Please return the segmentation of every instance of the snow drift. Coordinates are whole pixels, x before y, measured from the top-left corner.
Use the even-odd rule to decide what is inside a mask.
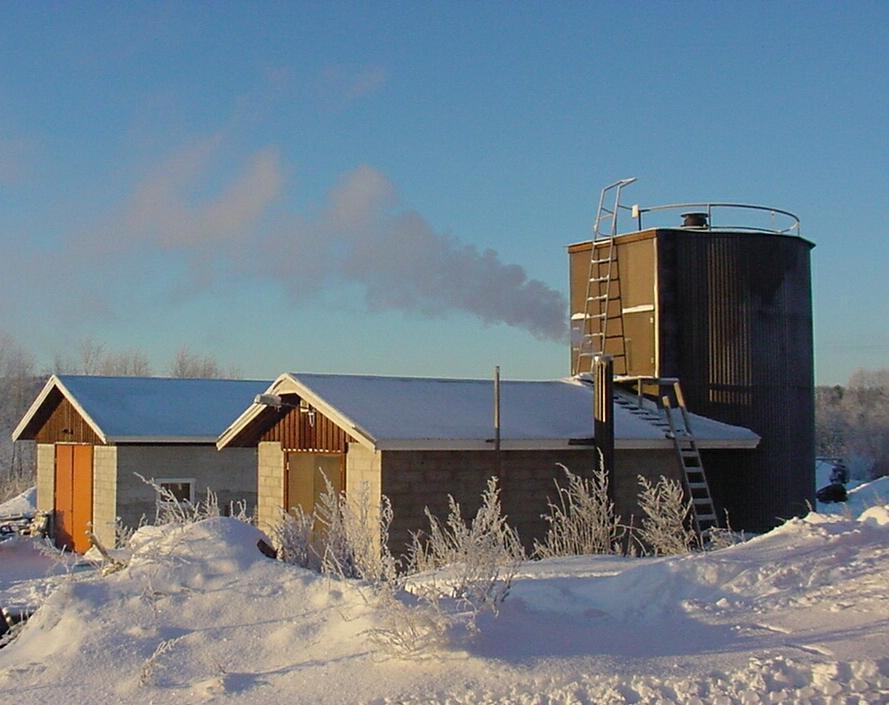
[[[333,580],[263,557],[256,548],[260,532],[231,518],[215,518],[177,529],[147,529],[135,535],[129,567],[108,577],[76,575],[53,592],[14,643],[0,651],[0,688],[22,705],[51,701],[103,703],[132,702],[195,703],[212,701],[262,703],[734,703],[872,703],[889,701],[889,599],[889,507],[878,507],[857,519],[813,514],[746,543],[711,553],[656,559],[581,557],[524,563],[498,616],[484,615],[474,638],[454,640],[426,659],[404,660],[390,657],[366,637],[384,616],[368,601],[360,583]]]

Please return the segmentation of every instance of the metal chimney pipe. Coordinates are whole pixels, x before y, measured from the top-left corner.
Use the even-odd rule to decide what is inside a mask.
[[[595,444],[601,455],[603,467],[609,479],[608,486],[609,496],[613,501],[614,471],[614,426],[613,403],[613,358],[609,355],[595,355],[593,359],[594,406],[593,410]]]

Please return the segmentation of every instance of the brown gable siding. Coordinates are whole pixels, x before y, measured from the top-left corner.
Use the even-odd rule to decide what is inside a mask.
[[[348,442],[355,440],[317,410],[314,414],[314,421],[310,421],[310,415],[295,408],[289,408],[261,433],[259,441],[279,441],[285,450],[335,452],[346,452]],[[298,404],[298,400],[294,401],[288,397],[288,403]]]
[[[36,420],[40,425],[34,437],[37,443],[54,443],[63,442],[86,443],[96,445],[105,445],[102,441],[69,401],[59,391],[54,391],[47,399],[43,406],[47,412],[45,419]]]

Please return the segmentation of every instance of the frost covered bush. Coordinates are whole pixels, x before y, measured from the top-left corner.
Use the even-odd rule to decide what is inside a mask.
[[[534,540],[534,556],[542,558],[576,555],[622,553],[622,540],[626,531],[620,522],[620,517],[614,514],[614,505],[608,497],[608,473],[600,462],[590,479],[573,474],[563,465],[559,464],[565,474],[566,486],[560,486],[557,480],[558,504],[548,501],[548,514],[541,515],[549,525],[543,544]]]
[[[389,529],[393,516],[390,500],[384,495],[373,517],[368,483],[363,483],[357,495],[349,498],[343,493],[337,493],[325,476],[326,489],[319,499],[315,512],[318,553],[322,573],[349,578],[358,578],[374,583],[392,581],[397,575],[397,563],[388,548]]]
[[[496,477],[491,477],[483,494],[481,506],[469,525],[463,518],[459,504],[449,494],[449,513],[445,522],[440,522],[427,508],[426,513],[430,525],[428,535],[413,534],[408,570],[388,593],[381,593],[376,601],[381,613],[380,625],[368,633],[372,641],[391,653],[406,656],[422,655],[446,644],[459,632],[471,634],[477,631],[477,619],[484,612],[496,613],[507,596],[518,567],[525,557],[518,535],[507,523],[502,513]]]
[[[639,504],[643,514],[641,525],[636,531],[635,537],[641,544],[644,550],[651,551],[655,555],[674,555],[688,552],[696,539],[695,533],[687,526],[692,504],[685,499],[682,486],[677,482],[661,476],[655,485],[641,475],[638,478],[641,489],[639,496]]]
[[[359,491],[347,498],[345,494],[337,491],[325,476],[325,490],[318,499],[314,512],[306,513],[298,506],[282,514],[279,522],[272,532],[272,538],[279,557],[283,560],[330,576],[361,579],[373,583],[396,580],[398,565],[388,548],[389,529],[393,516],[391,504],[386,496],[382,497],[379,507],[372,507],[369,486],[365,482]]]
[[[482,504],[469,525],[464,521],[459,504],[449,495],[449,515],[443,524],[427,508],[426,512],[430,525],[428,537],[414,533],[410,553],[412,571],[429,573],[429,580],[424,580],[420,588],[423,592],[446,596],[462,602],[475,611],[488,607],[495,611],[506,597],[519,563],[525,559],[524,551],[516,531],[510,527],[502,513],[496,477],[491,477],[482,496]]]
[[[296,506],[289,512],[281,510],[279,519],[271,532],[271,538],[278,557],[282,561],[302,567],[316,570],[320,567],[315,560],[316,554],[312,549],[312,532],[314,521],[314,515],[305,513],[300,506]]]

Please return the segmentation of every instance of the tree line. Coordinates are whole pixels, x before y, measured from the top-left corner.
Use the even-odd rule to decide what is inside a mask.
[[[39,369],[34,355],[10,335],[0,329],[0,501],[4,500],[9,493],[30,482],[34,471],[34,449],[31,443],[12,444],[11,433],[33,401],[50,374],[72,374],[122,376],[151,376],[154,371],[146,354],[138,349],[112,350],[89,338],[83,340],[71,350],[55,355],[51,369]],[[183,345],[161,374],[172,377],[185,378],[238,378],[242,375],[237,368],[225,368],[211,355],[198,354]]]
[[[816,388],[816,456],[843,458],[854,479],[869,479],[889,475],[889,367],[874,371],[859,370],[852,374],[847,385],[821,386]]]

